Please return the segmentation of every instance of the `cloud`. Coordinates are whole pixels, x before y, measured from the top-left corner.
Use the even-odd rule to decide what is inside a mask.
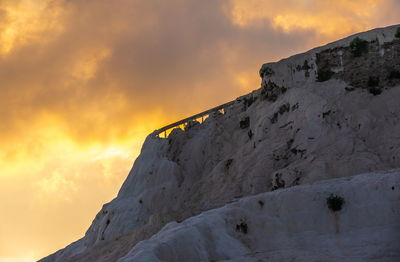
[[[18,1],[2,0],[0,8],[0,56],[4,56],[10,54],[15,48],[26,45],[30,45],[33,43],[38,43],[45,44],[47,39],[42,36],[47,34],[56,34],[62,31],[62,27],[57,21],[63,10],[52,3],[52,0],[35,1],[29,0]],[[44,17],[43,13],[47,13]]]
[[[0,239],[0,256],[12,256],[33,245],[43,255],[81,235],[102,203],[115,195],[131,164],[125,155],[136,156],[146,134],[163,125],[232,99],[259,87],[258,69],[262,63],[297,53],[357,31],[399,22],[398,14],[399,4],[396,0],[333,1],[325,0],[285,0],[281,1],[259,0],[147,0],[0,0],[0,139],[0,196],[8,201],[2,204],[2,210],[8,210],[8,215],[2,218],[10,228],[21,228],[17,233],[26,239],[12,249],[10,242],[12,232],[2,227]],[[28,225],[24,218],[33,214],[34,218]]]
[[[40,114],[52,114],[67,125],[70,137],[87,141],[89,129],[93,140],[110,139],[113,133],[125,133],[124,129],[146,124],[141,119],[149,119],[151,115],[161,111],[166,122],[176,118],[176,114],[190,114],[200,109],[223,102],[243,93],[238,83],[229,78],[238,71],[247,71],[251,65],[255,77],[260,63],[274,51],[278,56],[281,51],[276,49],[280,46],[288,46],[294,36],[283,35],[267,27],[259,30],[242,30],[231,23],[222,6],[213,1],[186,1],[184,5],[179,1],[131,1],[119,0],[118,4],[107,1],[60,1],[56,8],[65,9],[54,23],[62,25],[62,34],[38,34],[48,42],[33,42],[29,45],[14,45],[13,52],[0,62],[4,95],[2,100],[2,120],[8,123],[3,133],[25,132],[24,124],[15,120],[37,121]],[[53,10],[43,7],[41,17],[46,17]],[[297,46],[305,45],[306,39],[298,39]],[[147,124],[148,128],[155,128],[156,124]],[[55,6],[57,2],[48,2]],[[93,127],[99,127],[98,133]],[[248,89],[258,88],[253,86]]]
[[[288,0],[279,2],[268,0],[250,0],[245,2],[241,0],[232,0],[231,17],[233,22],[242,27],[252,26],[266,19],[270,21],[273,28],[289,33],[294,31],[311,29],[322,35],[336,37],[340,35],[348,34],[369,28],[374,22],[374,18],[378,13],[376,7],[389,4],[392,5],[392,2],[387,0],[356,0],[352,1],[342,0],[335,1],[323,0],[307,0],[303,1],[295,0]]]

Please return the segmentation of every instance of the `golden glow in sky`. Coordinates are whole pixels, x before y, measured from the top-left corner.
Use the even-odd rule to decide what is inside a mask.
[[[400,2],[396,0],[281,0],[229,0],[225,1],[205,0],[168,1],[154,0],[0,0],[0,211],[0,262],[30,262],[47,255],[82,237],[101,206],[115,197],[139,152],[146,135],[165,124],[228,101],[259,87],[258,70],[262,63],[279,59],[337,39],[358,31],[399,23]]]
[[[356,0],[350,1],[346,0],[328,1],[322,1],[306,0],[300,1],[296,0],[278,1],[275,2],[266,0],[250,0],[246,1],[238,0],[233,0],[233,7],[230,12],[233,23],[243,27],[253,26],[268,18],[273,28],[288,33],[298,30],[314,30],[320,34],[332,37],[336,37],[339,35],[344,35],[363,30],[370,27],[374,18],[376,17],[376,11],[378,7],[388,2],[384,0]]]

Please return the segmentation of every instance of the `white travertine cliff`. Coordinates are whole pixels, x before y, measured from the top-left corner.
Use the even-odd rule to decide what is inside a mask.
[[[204,121],[185,130],[176,129],[165,139],[151,135],[146,139],[141,152],[116,198],[103,206],[83,238],[41,261],[45,262],[76,261],[274,261],[400,261],[400,226],[400,165],[400,38],[395,37],[398,25],[362,33],[277,62],[263,65],[260,71],[262,86],[248,95],[241,97],[221,114],[214,114]],[[330,193],[344,197],[343,209],[335,212],[327,207],[326,200]],[[354,46],[349,46],[356,37],[365,40]]]

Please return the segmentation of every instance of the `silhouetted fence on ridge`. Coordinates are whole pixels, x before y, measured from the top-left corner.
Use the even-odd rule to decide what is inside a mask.
[[[238,100],[234,100],[234,101],[229,102],[210,109],[197,114],[181,120],[168,125],[156,130],[151,134],[160,138],[160,134],[164,133],[164,138],[167,138],[167,131],[174,128],[179,127],[182,125],[188,124],[189,122],[194,120],[201,119],[202,121],[200,122],[203,122],[205,117],[208,117],[210,114],[220,112],[235,103]]]

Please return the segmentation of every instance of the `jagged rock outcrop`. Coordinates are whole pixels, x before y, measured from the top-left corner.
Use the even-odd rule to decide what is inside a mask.
[[[146,139],[141,152],[116,198],[101,209],[83,238],[64,249],[42,260],[46,262],[59,261],[116,261],[126,255],[141,251],[145,253],[155,246],[147,242],[137,243],[154,235],[170,222],[180,222],[208,210],[217,208],[243,197],[260,194],[266,206],[278,204],[273,196],[287,194],[294,198],[305,188],[292,186],[312,184],[318,181],[351,176],[374,171],[378,172],[400,167],[400,80],[397,73],[400,69],[400,40],[395,37],[396,25],[359,34],[278,62],[265,64],[261,69],[262,87],[248,95],[241,97],[221,114],[212,115],[201,124],[192,124],[186,130],[175,129],[167,139],[150,136]],[[354,56],[349,43],[358,36],[369,42],[360,56]],[[243,255],[246,249],[256,253],[260,238],[254,237],[236,251]],[[349,237],[357,239],[368,230],[368,221],[359,226],[363,229],[355,236],[341,235],[334,240],[344,245]],[[373,184],[375,174],[368,176],[365,183],[356,179],[362,193]],[[166,234],[176,225],[170,224],[153,238],[169,238]],[[331,243],[335,233],[326,229],[321,241],[325,238],[327,244]],[[372,251],[365,256],[358,256],[358,250],[353,261],[368,259],[379,254]],[[272,255],[277,249],[271,248],[268,254],[276,261],[288,258]],[[174,256],[167,256],[164,260],[159,257],[153,261],[176,261]],[[350,214],[356,213],[357,205],[349,204]],[[385,221],[385,217],[380,221],[378,217],[372,225],[380,225]],[[361,203],[357,197],[351,196],[353,203]],[[383,195],[386,189],[378,189],[377,195]],[[315,215],[324,215],[323,211],[315,211]],[[208,261],[200,258],[186,261]],[[258,261],[248,259],[225,261]],[[203,230],[219,230],[208,226]],[[283,188],[290,188],[279,193],[275,191]],[[289,210],[294,208],[288,201],[287,206]],[[193,220],[200,220],[206,215],[201,215]],[[364,194],[368,201],[374,197]],[[318,186],[314,192],[318,200]],[[350,187],[343,192],[350,195]],[[304,253],[304,259],[313,257]],[[386,261],[399,254],[392,254]],[[202,245],[199,249],[210,250]],[[266,211],[265,218],[272,215]],[[299,231],[308,229],[299,226]],[[373,201],[372,208],[379,203]],[[383,250],[377,246],[376,252]],[[301,248],[295,245],[294,251]],[[251,218],[257,214],[248,214]],[[376,248],[373,242],[370,248]],[[216,236],[209,236],[215,241]],[[335,258],[330,261],[341,261]]]

